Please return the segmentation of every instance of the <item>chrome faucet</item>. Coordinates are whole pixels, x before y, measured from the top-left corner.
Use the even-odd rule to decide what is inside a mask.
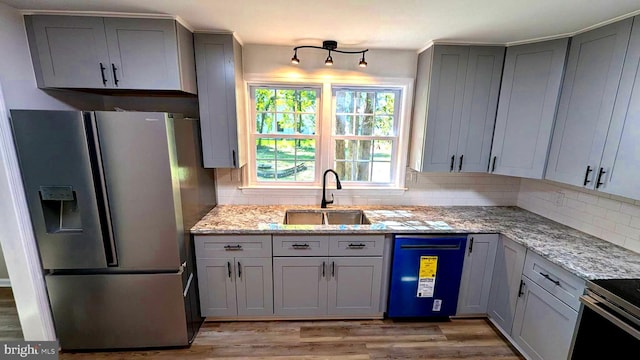
[[[342,188],[338,175],[335,171],[331,169],[328,169],[324,172],[323,177],[322,198],[321,204],[321,208],[327,208],[327,204],[331,204],[334,202],[333,193],[331,195],[331,199],[330,201],[326,200],[326,176],[328,172],[330,172],[334,174],[336,179],[336,187],[338,190],[342,189]]]

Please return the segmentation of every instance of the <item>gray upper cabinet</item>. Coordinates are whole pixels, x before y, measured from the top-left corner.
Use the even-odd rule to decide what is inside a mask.
[[[560,91],[568,44],[568,38],[550,41],[516,46],[507,48],[492,148],[492,160],[490,171],[499,174],[539,179],[543,178]]]
[[[640,178],[640,148],[638,144],[638,138],[640,134],[640,18],[635,18],[629,45],[626,56],[621,80],[617,95],[610,126],[600,167],[607,173],[601,178],[602,185],[597,189],[605,192],[640,200],[640,187],[637,183],[637,179]]]
[[[495,262],[493,277],[491,287],[487,312],[491,320],[506,333],[510,333],[513,323],[516,305],[521,288],[521,279],[525,260],[526,248],[503,236],[500,236]]]
[[[495,234],[474,234],[468,236],[459,295],[458,302],[458,306],[456,315],[486,314],[492,280],[499,235]]]
[[[568,59],[546,173],[546,179],[589,188],[594,188],[603,170],[599,168],[612,115],[631,31],[633,19],[629,18],[576,36],[572,39]]]
[[[196,93],[195,73],[192,34],[176,21],[168,19],[146,19],[40,15],[25,16],[25,20],[38,88],[115,89],[138,90],[166,90]]]
[[[463,172],[467,171],[486,172],[489,157],[497,104],[504,53],[504,47],[477,47],[436,45],[419,54],[415,106],[411,143],[410,166],[419,171]]]
[[[247,162],[243,144],[246,134],[246,121],[244,113],[244,98],[246,90],[244,83],[242,71],[242,48],[232,34],[195,34],[195,47],[196,69],[199,98],[199,105],[204,167],[210,168],[240,168]]]
[[[97,17],[53,16],[25,16],[25,20],[37,83],[40,88],[102,88],[114,86],[110,70],[111,66],[107,49],[103,18]]]

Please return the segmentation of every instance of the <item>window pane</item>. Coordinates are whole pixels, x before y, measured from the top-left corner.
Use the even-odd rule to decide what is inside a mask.
[[[354,95],[352,91],[336,91],[336,113],[353,113],[354,109],[353,100],[354,102],[353,95]]]
[[[273,130],[273,114],[265,112],[259,112],[256,116],[256,132],[262,134],[267,133],[271,133]]]
[[[395,106],[395,93],[391,92],[380,92],[376,94],[376,108],[375,110],[376,114],[393,114]]]
[[[336,115],[335,134],[338,135],[352,135],[353,133],[354,121],[354,117],[351,115]]]
[[[354,165],[354,181],[371,181],[370,178],[371,163],[369,162],[355,162]]]
[[[275,139],[259,138],[256,141],[256,158],[259,160],[271,160],[275,159]]]
[[[375,140],[373,148],[373,161],[391,161],[392,147],[392,141],[388,140]]]
[[[374,135],[379,136],[394,136],[393,125],[393,116],[376,116],[375,119],[374,132],[373,130]]]
[[[294,110],[294,96],[295,90],[291,89],[277,89],[276,92],[276,110],[280,112],[280,111],[284,111],[293,112]]]
[[[317,98],[316,91],[312,90],[302,90],[298,91],[300,100],[299,111],[303,112],[307,112],[316,113],[316,106]]]
[[[362,114],[373,114],[374,110],[374,106],[375,92],[356,92],[356,112]]]
[[[258,160],[257,163],[257,178],[261,181],[272,181],[276,180],[275,175],[276,162],[272,161]]]
[[[316,115],[314,114],[302,114],[301,116],[300,114],[299,127],[298,132],[302,134],[312,134],[310,135],[316,134]]]
[[[373,134],[374,122],[374,117],[372,116],[356,116],[357,121],[355,122],[357,123],[356,132],[357,135],[371,135]]]
[[[334,166],[335,170],[338,174],[341,181],[353,181],[352,170],[352,162],[338,161],[336,161]]]
[[[335,140],[335,159],[340,160],[352,160],[354,153],[355,141],[345,140]]]
[[[295,129],[294,128],[295,121],[294,120],[294,115],[291,113],[279,113],[276,115],[277,125],[277,133],[289,134],[293,134]]]
[[[256,172],[258,181],[305,181],[310,182],[314,181],[315,175],[316,144],[314,139],[272,139],[260,138],[256,140]]]
[[[275,95],[275,90],[266,88],[255,88],[256,111],[274,111]]]
[[[370,160],[371,158],[373,141],[369,140],[358,140],[357,143],[357,148],[354,150],[356,154],[356,160]]]
[[[371,181],[383,183],[387,183],[391,181],[390,175],[391,175],[391,162],[372,162],[372,177]]]

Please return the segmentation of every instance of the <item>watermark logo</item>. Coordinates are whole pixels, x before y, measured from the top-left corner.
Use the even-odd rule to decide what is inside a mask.
[[[54,360],[58,360],[58,352],[59,346],[57,341],[12,341],[8,342],[0,342],[0,360],[21,359],[31,359]]]

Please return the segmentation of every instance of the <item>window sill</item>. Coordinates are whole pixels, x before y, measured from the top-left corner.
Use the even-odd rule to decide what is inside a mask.
[[[250,195],[271,195],[294,196],[298,196],[321,195],[322,187],[316,186],[277,187],[275,186],[241,186],[239,188],[243,194]],[[326,189],[333,192],[337,195],[339,194],[347,196],[362,196],[373,195],[378,196],[382,195],[389,196],[402,196],[407,189],[403,187],[344,187],[340,190],[337,190],[333,187]]]

